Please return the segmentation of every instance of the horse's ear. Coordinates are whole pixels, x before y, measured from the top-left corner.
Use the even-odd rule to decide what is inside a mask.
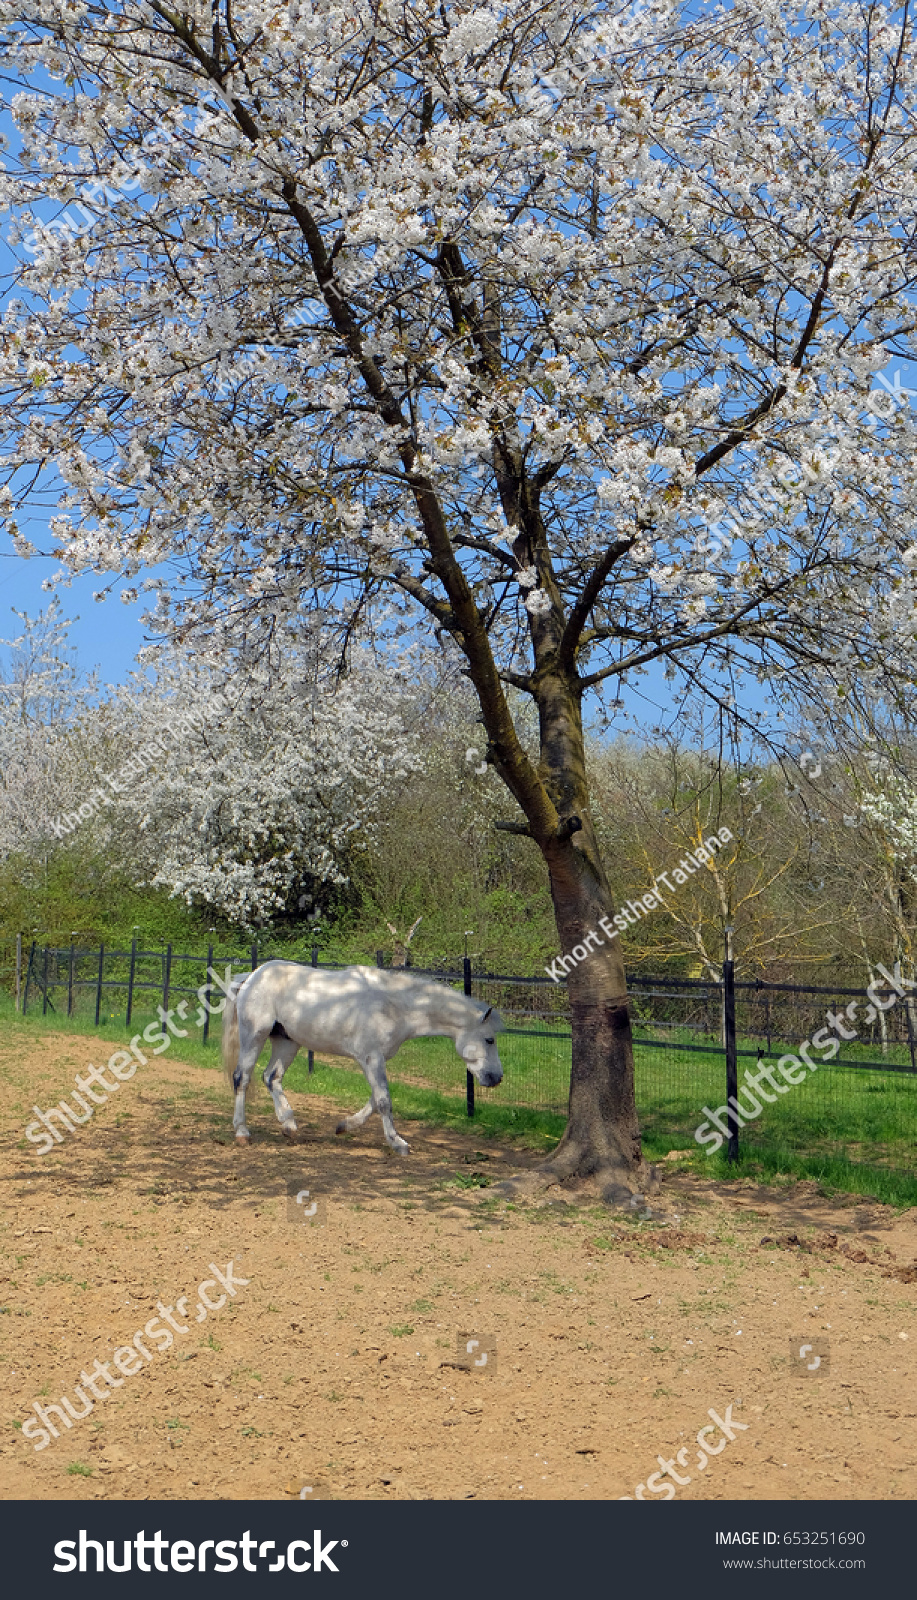
[[[480,1023],[482,1024],[490,1017],[492,1013],[493,1007],[488,1007],[487,1009],[480,1018]]]

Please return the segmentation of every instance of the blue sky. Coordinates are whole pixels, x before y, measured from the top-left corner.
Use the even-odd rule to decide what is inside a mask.
[[[87,573],[74,580],[70,588],[60,590],[59,596],[65,616],[78,619],[69,632],[80,670],[87,672],[98,666],[103,681],[124,682],[145,636],[139,619],[149,603],[148,596],[127,607],[114,596],[101,604],[93,600],[93,591],[103,587],[106,579]],[[60,568],[60,562],[50,557],[21,558],[15,551],[7,534],[0,535],[0,639],[15,638],[20,626],[12,608],[35,616],[51,602],[52,594],[42,589],[42,582]],[[52,542],[43,513],[34,509],[31,519],[20,519],[25,534],[40,548],[51,548]],[[0,134],[5,139],[7,165],[13,166],[20,139],[9,111],[3,106],[0,110]],[[4,230],[0,235],[0,283],[9,279],[21,257],[8,246]],[[0,645],[0,661],[7,654]],[[60,207],[49,210],[49,215],[56,214]]]
[[[79,619],[70,630],[70,642],[76,649],[76,660],[81,671],[87,672],[98,666],[103,681],[116,683],[126,680],[136,654],[145,641],[140,618],[151,598],[147,596],[128,606],[113,596],[102,603],[93,601],[93,591],[101,588],[103,580],[91,573],[74,579],[71,588],[58,591],[65,616]],[[0,639],[14,638],[19,629],[18,619],[12,614],[12,608],[35,616],[51,602],[52,594],[42,590],[42,581],[59,568],[59,562],[43,557],[34,557],[27,561],[15,554],[8,540],[4,539],[0,557]]]

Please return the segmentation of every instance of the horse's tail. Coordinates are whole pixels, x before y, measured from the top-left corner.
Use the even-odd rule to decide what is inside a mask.
[[[222,1016],[222,1064],[231,1087],[235,1088],[234,1075],[238,1064],[239,1050],[239,1030],[237,1010],[238,987],[232,986],[226,993]]]

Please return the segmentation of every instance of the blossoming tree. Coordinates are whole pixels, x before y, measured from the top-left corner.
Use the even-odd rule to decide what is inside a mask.
[[[182,584],[158,577],[157,626],[256,646],[282,614],[310,608],[343,636],[373,625],[381,595],[455,644],[480,703],[490,762],[519,808],[506,825],[530,836],[548,866],[561,950],[567,952],[614,912],[591,818],[582,726],[584,700],[660,662],[741,716],[745,682],[759,674],[830,695],[910,682],[914,587],[910,557],[912,431],[900,381],[869,399],[872,376],[910,351],[917,199],[913,32],[907,9],[761,1],[683,18],[667,1],[579,8],[568,0],[346,0],[2,2],[0,39],[25,88],[12,102],[23,141],[4,180],[22,265],[2,326],[8,517],[42,470],[60,503],[52,526],[65,568],[129,573],[171,562]],[[597,1175],[603,1194],[620,1199],[643,1184],[624,967],[618,939],[607,939],[569,975],[574,1037],[569,1123],[546,1176]],[[521,739],[506,692],[511,685],[537,706],[539,751]]]
[[[159,672],[152,692],[138,680],[118,697],[119,722],[136,755],[108,777],[124,795],[115,802],[114,827],[134,829],[133,859],[138,880],[213,909],[231,921],[252,927],[284,912],[313,913],[322,889],[346,882],[354,851],[365,847],[384,808],[385,799],[417,769],[416,738],[404,729],[409,700],[395,672],[358,655],[348,676],[335,685],[315,661],[291,649],[281,674],[273,677],[255,664],[214,709],[213,679],[178,660]]]
[[[0,641],[6,648],[6,664],[0,663],[0,859],[14,853],[40,852],[48,844],[55,815],[71,794],[85,760],[80,737],[81,723],[97,697],[96,678],[82,679],[74,666],[68,636],[71,622],[63,617],[56,597],[36,619],[14,610],[20,626],[14,638]]]

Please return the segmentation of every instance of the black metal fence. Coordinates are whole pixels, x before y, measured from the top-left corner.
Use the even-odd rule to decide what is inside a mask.
[[[130,1026],[137,1004],[152,993],[165,1011],[176,996],[197,998],[200,990],[209,998],[214,989],[209,977],[212,969],[253,970],[259,965],[258,945],[253,943],[246,954],[217,955],[212,944],[205,955],[177,952],[171,944],[158,951],[144,950],[135,939],[128,950],[104,946],[88,949],[73,945],[61,948],[32,944],[27,956],[21,1008],[25,1015],[31,1005],[40,1004],[43,1015],[50,1011],[71,1016],[85,1011],[87,998],[93,1007],[95,1022],[114,1020],[123,1011],[125,1026]],[[209,1011],[203,1007],[204,1042],[209,1034]]]
[[[634,974],[628,982],[641,1124],[651,1144],[697,1148],[697,1131],[703,1123],[721,1130],[729,1153],[738,1154],[738,1145],[812,1151],[912,1173],[917,1165],[917,999],[895,973],[884,972],[877,987],[816,986],[737,979],[728,962],[717,978]],[[252,970],[272,953],[255,943],[242,952],[145,950],[135,941],[129,949],[33,946],[22,955],[21,1010],[93,1015],[95,1022],[122,1020],[129,1026],[135,1013],[213,994],[210,974]],[[501,1047],[506,1077],[493,1102],[564,1115],[568,1098],[572,1042],[566,984],[547,977],[475,972],[468,958],[449,969],[412,968],[453,984],[502,1012]],[[435,1040],[405,1044],[393,1066],[393,1079],[460,1094],[451,1043]],[[474,1081],[468,1073],[464,1088],[468,1116],[475,1114]],[[210,1031],[210,1012],[202,1005],[197,1017],[205,1043]]]

